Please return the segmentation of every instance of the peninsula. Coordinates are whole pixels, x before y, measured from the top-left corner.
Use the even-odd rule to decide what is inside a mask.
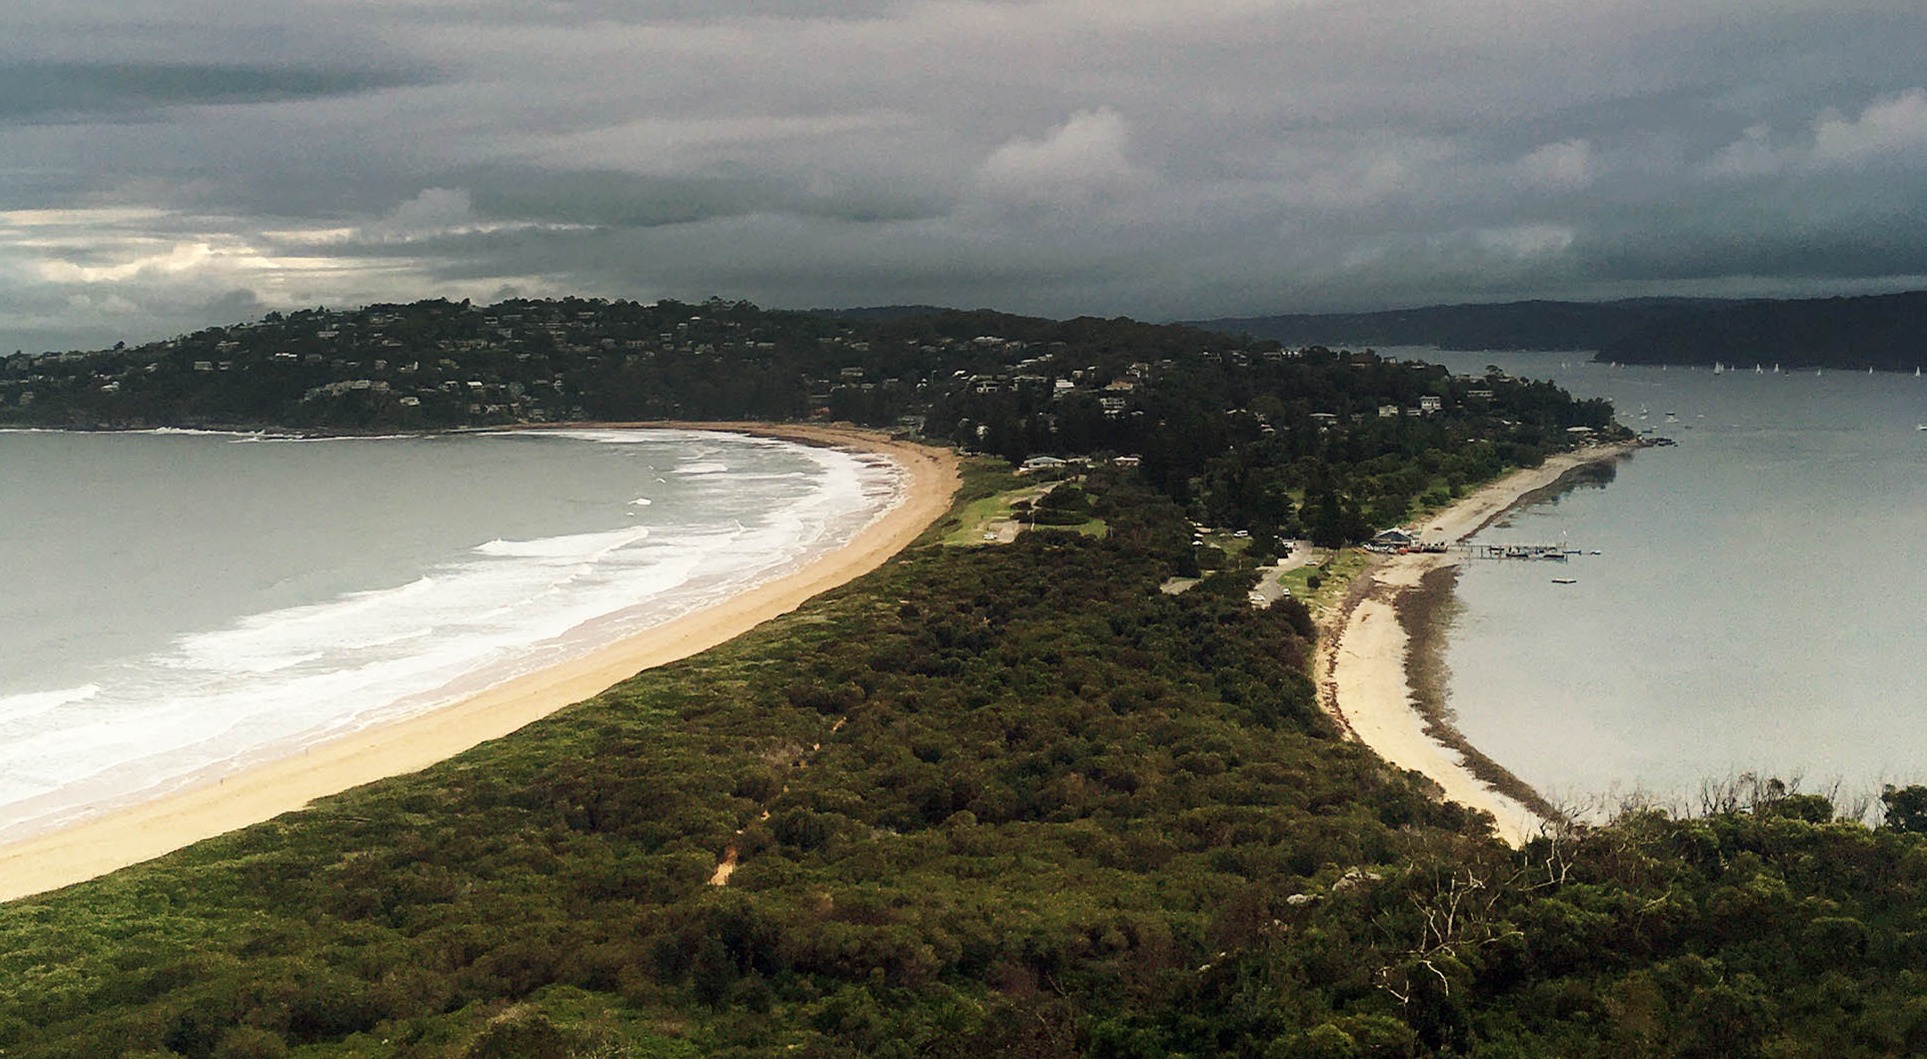
[[[418,771],[381,779],[126,869],[0,906],[0,1046],[11,1056],[264,1057],[1218,1055],[1288,1059],[1334,1056],[1907,1054],[1927,1042],[1916,1008],[1927,789],[1890,790],[1877,828],[1776,779],[1735,787],[1716,813],[1686,819],[1637,804],[1604,824],[1538,832],[1483,789],[1414,775],[1369,720],[1375,708],[1415,738],[1397,597],[1432,559],[1392,558],[1363,578],[1347,623],[1322,639],[1300,594],[1251,598],[1289,539],[1312,538],[1327,555],[1429,511],[1422,532],[1460,536],[1574,464],[1609,455],[1584,445],[1613,433],[1609,408],[1503,372],[1470,377],[1381,356],[1150,325],[943,313],[873,322],[762,312],[753,307],[522,302],[489,308],[437,303],[285,318],[121,350],[11,358],[2,392],[7,422],[74,427],[207,423],[383,430],[603,419],[841,418],[969,451],[923,511],[877,547],[870,571],[737,635]],[[632,656],[584,683],[582,695],[647,659]]]

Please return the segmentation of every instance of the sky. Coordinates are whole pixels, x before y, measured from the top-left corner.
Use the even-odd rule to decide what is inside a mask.
[[[0,9],[0,353],[133,343],[285,309],[439,297],[739,298],[789,308],[925,303],[1066,317],[1087,314],[1161,320],[1545,297],[1587,299],[1653,295],[1810,296],[1927,288],[1927,5],[1917,0],[849,0],[89,0]]]

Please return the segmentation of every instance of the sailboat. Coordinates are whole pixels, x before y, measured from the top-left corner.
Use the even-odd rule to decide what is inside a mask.
[[[1725,370],[1724,363],[1716,361],[1712,372],[1717,375],[1719,374],[1723,374]]]

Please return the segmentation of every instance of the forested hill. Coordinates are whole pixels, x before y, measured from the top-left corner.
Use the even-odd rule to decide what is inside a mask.
[[[1693,317],[1729,303],[1686,299],[1640,299],[1598,303],[1551,301],[1450,305],[1355,313],[1282,315],[1201,321],[1196,326],[1296,344],[1319,343],[1365,346],[1433,346],[1446,349],[1483,350],[1597,350],[1646,328]]]
[[[587,420],[832,419],[905,430],[1019,463],[1036,456],[1129,458],[1152,485],[1216,525],[1340,542],[1402,520],[1421,499],[1436,503],[1507,466],[1531,465],[1591,430],[1609,429],[1611,410],[1603,401],[1579,401],[1551,385],[1506,377],[1456,377],[1435,366],[1120,319],[1043,320],[979,310],[867,319],[766,311],[744,302],[640,304],[572,299],[478,306],[441,301],[297,312],[127,348],[8,358],[0,372],[0,422],[64,427],[225,426],[390,431]]]
[[[1597,359],[1628,363],[1780,365],[1790,368],[1810,367],[1864,370],[1912,371],[1927,364],[1927,291],[1865,297],[1778,301],[1768,300],[1740,302],[1650,323],[1600,347]]]
[[[1198,326],[1295,343],[1318,342],[1382,346],[1425,345],[1453,349],[1592,350],[1600,361],[1639,364],[1781,364],[1785,367],[1902,370],[1927,365],[1927,291],[1851,298],[1734,301],[1654,299],[1593,303],[1536,301],[1494,305],[1440,306],[1372,313],[1280,316],[1208,321]]]

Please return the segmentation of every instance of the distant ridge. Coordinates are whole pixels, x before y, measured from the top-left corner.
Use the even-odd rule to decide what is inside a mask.
[[[1426,345],[1456,349],[1595,351],[1597,360],[1637,364],[1777,363],[1789,367],[1908,370],[1927,364],[1927,291],[1881,295],[1793,300],[1641,299],[1594,303],[1546,301],[1440,306],[1351,314],[1302,314],[1198,321],[1196,326],[1300,345]]]
[[[915,304],[841,308],[815,308],[805,311],[810,315],[841,319],[881,322],[888,322],[916,317],[940,315],[958,311],[949,307]]]
[[[1759,300],[1736,303],[1688,316],[1654,323],[1601,346],[1596,359],[1632,363],[1705,364],[1779,363],[1789,367],[1821,367],[1910,371],[1927,364],[1927,291],[1886,295],[1802,300]]]
[[[1598,350],[1639,330],[1732,304],[1718,300],[1650,298],[1597,303],[1537,300],[1494,304],[1458,304],[1359,313],[1301,314],[1196,321],[1196,327],[1273,339],[1295,345],[1434,345],[1442,348],[1509,350]]]

